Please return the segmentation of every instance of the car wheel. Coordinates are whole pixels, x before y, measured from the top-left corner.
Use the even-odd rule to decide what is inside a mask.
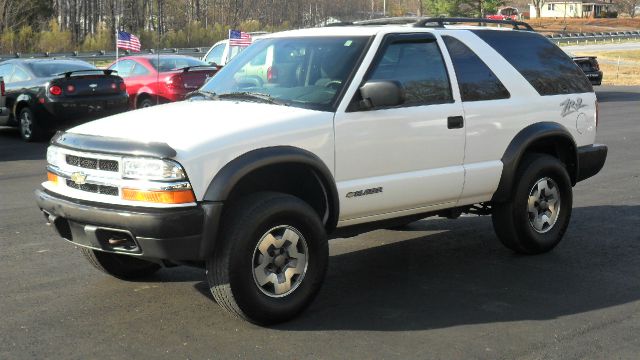
[[[507,202],[494,204],[492,216],[493,226],[501,242],[508,248],[516,252],[526,254],[537,254],[549,251],[555,247],[561,240],[568,226],[572,210],[572,190],[570,178],[564,164],[554,157],[542,154],[533,154],[525,156],[516,174],[517,182],[514,187],[511,197]]]
[[[33,113],[29,107],[25,107],[20,110],[19,115],[19,120],[18,124],[21,137],[24,141],[29,142],[37,141],[42,138],[43,132],[36,120]]]
[[[81,252],[93,267],[109,275],[125,280],[148,276],[159,270],[161,266],[157,264],[131,256],[104,252],[86,248],[81,248]]]
[[[141,100],[138,105],[138,108],[145,108],[150,107],[156,105],[154,101],[153,100],[149,98],[144,98],[146,99]]]
[[[293,196],[277,193],[258,193],[244,198],[232,206],[224,216],[224,227],[213,255],[206,263],[206,272],[212,294],[216,302],[230,313],[251,322],[264,325],[278,323],[291,319],[305,309],[315,297],[321,286],[326,270],[328,259],[328,246],[324,227],[318,215],[307,203]]]

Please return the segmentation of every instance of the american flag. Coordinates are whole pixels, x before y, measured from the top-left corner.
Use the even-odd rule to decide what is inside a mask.
[[[127,32],[122,31],[118,31],[117,47],[121,49],[129,50],[139,52],[141,48],[140,40],[134,35]]]
[[[251,45],[251,35],[247,33],[237,30],[229,30],[229,45],[232,46],[241,46],[245,47]]]

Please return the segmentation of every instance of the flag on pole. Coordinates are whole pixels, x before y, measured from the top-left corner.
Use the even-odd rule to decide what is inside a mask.
[[[117,48],[119,48],[136,52],[140,52],[141,46],[139,39],[134,35],[127,32],[122,31],[118,31]]]
[[[244,32],[237,30],[229,30],[229,46],[241,46],[245,47],[251,45],[252,41],[251,40],[251,35],[245,32]]]

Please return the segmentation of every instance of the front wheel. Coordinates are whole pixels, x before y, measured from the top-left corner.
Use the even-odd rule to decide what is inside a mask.
[[[289,320],[305,309],[315,297],[323,281],[328,261],[328,247],[324,227],[317,213],[306,203],[300,199],[289,195],[277,193],[258,193],[244,198],[232,206],[225,215],[224,228],[213,256],[206,263],[206,273],[215,301],[232,314],[258,324],[271,324]]]
[[[516,252],[526,254],[537,254],[549,251],[555,247],[561,240],[568,226],[572,210],[572,190],[570,178],[564,165],[557,158],[543,154],[530,154],[524,158],[516,174],[516,182],[511,197],[507,202],[494,204],[492,218],[495,231],[502,243],[508,248]]]
[[[150,107],[156,105],[156,103],[150,98],[146,98],[142,100],[139,103],[137,108],[145,108]]]

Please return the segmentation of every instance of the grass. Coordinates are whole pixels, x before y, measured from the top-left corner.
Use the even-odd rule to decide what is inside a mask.
[[[573,55],[582,56],[597,56],[600,68],[603,72],[603,84],[614,85],[640,85],[640,50],[623,50],[619,51],[600,51],[578,52]],[[620,63],[618,66],[618,59]]]

